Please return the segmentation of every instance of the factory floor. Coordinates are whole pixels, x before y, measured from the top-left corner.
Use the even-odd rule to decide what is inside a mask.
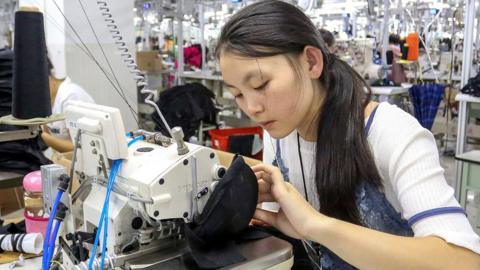
[[[474,229],[480,235],[480,228],[474,226],[475,221],[480,214],[480,193],[469,192],[467,196],[467,203],[466,210],[468,218]],[[454,188],[455,188],[456,170],[456,165],[454,157],[447,155],[443,155],[443,149],[440,152],[440,163],[444,170],[445,178],[448,184]]]

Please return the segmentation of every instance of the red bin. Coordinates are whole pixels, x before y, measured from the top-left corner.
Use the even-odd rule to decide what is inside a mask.
[[[219,129],[209,130],[209,134],[211,138],[212,144],[212,148],[224,151],[228,151],[228,146],[229,138],[233,136],[250,135],[259,135],[263,141],[263,129],[260,127],[247,127],[245,128],[235,128]],[[262,158],[262,151],[252,157],[261,160]]]

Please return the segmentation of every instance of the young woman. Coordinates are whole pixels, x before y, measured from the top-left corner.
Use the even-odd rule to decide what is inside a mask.
[[[254,217],[274,226],[287,235],[305,241],[310,250],[320,251],[314,262],[326,269],[480,269],[480,238],[473,232],[463,210],[455,199],[453,190],[445,181],[433,136],[430,132],[422,128],[414,118],[393,105],[371,102],[369,87],[353,69],[329,53],[317,30],[308,17],[292,5],[279,1],[267,0],[250,5],[235,14],[223,28],[218,43],[217,53],[225,83],[243,111],[265,129],[265,163],[253,167],[258,179],[260,202],[276,202],[281,207],[277,213],[258,208]]]

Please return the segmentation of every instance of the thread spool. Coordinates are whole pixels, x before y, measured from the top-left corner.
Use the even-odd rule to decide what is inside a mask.
[[[415,61],[418,60],[419,54],[419,42],[420,44],[419,38],[419,34],[417,33],[411,33],[407,35],[406,42],[408,45],[408,54],[407,59],[411,61]]]
[[[44,21],[43,14],[37,8],[27,7],[21,7],[15,14],[14,53],[13,72],[12,111],[14,117],[20,119],[28,119],[38,117],[46,117],[51,115],[51,104],[48,77],[48,66],[44,27]]]

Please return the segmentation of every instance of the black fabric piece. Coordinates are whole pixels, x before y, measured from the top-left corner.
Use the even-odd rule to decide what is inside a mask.
[[[470,95],[477,97],[480,97],[480,74],[479,72],[476,76],[469,79],[468,82],[461,90],[462,93]]]
[[[5,93],[9,93],[11,97],[11,95],[13,86],[12,78],[11,76],[4,80],[0,80],[0,89]],[[13,77],[13,74],[12,75]]]
[[[6,70],[0,70],[0,78],[3,78],[8,76],[12,76],[13,74],[14,73],[10,70],[8,69]]]
[[[13,70],[13,66],[10,65],[8,69],[10,75],[5,76],[2,78],[0,78],[0,102],[1,100],[0,109],[0,117],[11,114],[12,106],[12,102],[13,74],[12,76]],[[13,59],[13,51],[9,50],[2,50],[0,53],[0,63],[2,63],[2,57]],[[10,126],[4,125],[0,125],[0,131],[15,130]]]
[[[14,50],[13,95],[12,115],[17,118],[22,119],[28,119],[38,117],[46,117],[51,115],[51,107],[48,77],[48,68],[47,53],[45,39],[43,14],[40,12],[16,11],[15,16]]]
[[[17,172],[21,174],[26,174],[32,171],[39,170],[41,165],[53,164],[50,160],[43,155],[43,152],[47,147],[45,143],[39,135],[35,138],[25,140],[5,142],[0,143],[0,170],[7,171]]]
[[[0,86],[1,88],[12,89],[13,85],[13,81],[10,79],[4,79],[6,80],[1,80],[0,82]]]
[[[227,151],[231,153],[236,153],[245,156],[252,156],[252,149],[254,137],[254,135],[237,135],[233,136],[229,136],[228,142]]]
[[[166,90],[161,93],[157,104],[159,107],[170,127],[178,126],[182,127],[185,136],[184,140],[188,141],[195,133],[198,129],[201,121],[212,124],[216,124],[216,115],[218,111],[215,107],[215,97],[213,92],[204,86],[198,83],[192,83],[171,88]],[[162,132],[165,136],[170,136],[161,119],[156,112],[153,112],[152,118],[156,125],[155,130]]]
[[[236,242],[239,243],[245,242],[247,241],[258,240],[266,238],[272,236],[272,234],[266,229],[271,227],[264,228],[266,227],[254,226],[249,226],[248,228],[236,236]]]
[[[194,232],[187,224],[185,227],[185,236],[188,242],[190,250],[192,257],[196,263],[200,268],[207,269],[212,269],[221,267],[237,263],[246,260],[241,254],[237,251],[236,246],[234,241],[224,239],[224,242],[220,244],[219,243],[212,245],[198,237]]]
[[[16,224],[12,223],[10,223],[4,226],[0,227],[0,234],[26,234],[25,221],[23,221]]]
[[[11,50],[7,48],[3,48],[5,49],[0,49],[0,61],[13,61],[13,56],[14,55],[10,54]]]
[[[0,87],[0,94],[1,94],[3,98],[9,98],[7,99],[11,100],[11,88],[6,88]]]
[[[237,155],[224,176],[217,185],[206,204],[202,212],[195,221],[185,226],[185,235],[190,247],[192,256],[200,268],[216,268],[240,262],[246,259],[237,251],[235,244],[236,237],[248,228],[249,223],[252,218],[256,208],[258,196],[258,186],[256,177],[252,170],[244,161],[242,157]]]

